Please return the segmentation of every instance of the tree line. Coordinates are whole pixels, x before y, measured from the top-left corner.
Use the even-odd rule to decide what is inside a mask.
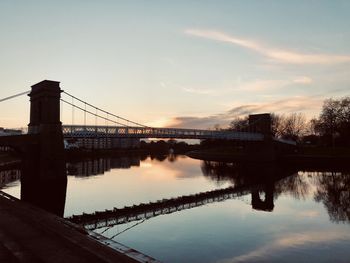
[[[300,143],[324,146],[350,146],[350,96],[338,99],[326,99],[323,103],[322,109],[318,117],[308,120],[303,113],[280,114],[272,113],[271,116],[271,131],[272,135],[279,138],[295,140]],[[228,130],[243,131],[250,129],[248,117],[236,118],[231,121]]]

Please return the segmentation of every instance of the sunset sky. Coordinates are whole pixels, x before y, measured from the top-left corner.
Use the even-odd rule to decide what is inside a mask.
[[[168,126],[194,128],[208,128],[218,124],[225,125],[235,117],[252,113],[274,112],[279,113],[303,112],[310,118],[318,115],[324,98],[350,96],[350,1],[191,1],[0,1],[0,99],[30,89],[30,86],[44,79],[61,81],[61,88],[72,94],[118,115],[152,126]],[[28,125],[29,104],[27,95],[16,99],[0,103],[0,127],[18,127]],[[66,107],[63,112],[63,123],[71,123],[71,110]]]

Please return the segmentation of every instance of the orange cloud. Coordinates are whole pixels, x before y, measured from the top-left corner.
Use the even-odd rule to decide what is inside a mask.
[[[318,111],[321,106],[323,101],[323,97],[319,96],[297,96],[293,97],[264,103],[249,104],[231,108],[232,109],[225,112],[208,116],[197,117],[191,116],[182,116],[176,117],[168,121],[167,127],[190,128],[206,129],[211,128],[218,124],[223,127],[227,126],[234,118],[245,116],[251,114],[271,112],[282,113],[299,112],[306,111]]]

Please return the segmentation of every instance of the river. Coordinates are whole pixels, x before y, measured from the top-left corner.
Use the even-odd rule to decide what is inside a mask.
[[[67,163],[68,179],[64,208],[64,217],[116,208],[158,202],[157,209],[166,203],[162,199],[175,199],[180,211],[174,211],[166,207],[162,214],[145,217],[114,225],[99,228],[95,231],[164,262],[350,262],[350,172],[337,169],[307,169],[253,164],[206,162],[183,156],[136,157],[138,156],[98,159]],[[3,191],[19,198],[21,189],[19,176],[7,174],[1,185]],[[192,208],[181,203],[187,199],[180,196],[191,196]],[[245,189],[240,192],[235,189]]]

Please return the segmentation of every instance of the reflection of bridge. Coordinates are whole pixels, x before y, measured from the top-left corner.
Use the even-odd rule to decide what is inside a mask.
[[[120,157],[116,158],[107,158],[91,159],[85,160],[75,163],[68,163],[67,165],[68,175],[83,176],[87,176],[100,174],[104,174],[105,171],[109,171],[111,169],[127,169],[133,166],[140,166],[140,158],[134,157]]]
[[[15,181],[19,180],[21,176],[21,170],[19,169],[11,169],[7,170],[0,170],[0,188],[1,188],[7,184]]]
[[[265,192],[265,201],[261,201],[258,192],[265,187],[257,185],[252,187],[241,186],[239,187],[230,187],[223,189],[216,190],[169,199],[164,199],[157,202],[136,205],[129,207],[125,207],[120,209],[116,208],[112,210],[108,210],[101,212],[97,212],[90,214],[74,215],[67,219],[82,226],[87,229],[92,230],[104,227],[109,227],[134,221],[149,219],[160,215],[173,213],[183,210],[201,206],[211,203],[224,201],[246,195],[252,193],[252,204],[254,209],[272,211],[273,205],[270,204],[271,200],[273,203],[273,193]],[[255,203],[259,203],[259,207],[254,207]],[[272,197],[268,196],[272,194]]]

